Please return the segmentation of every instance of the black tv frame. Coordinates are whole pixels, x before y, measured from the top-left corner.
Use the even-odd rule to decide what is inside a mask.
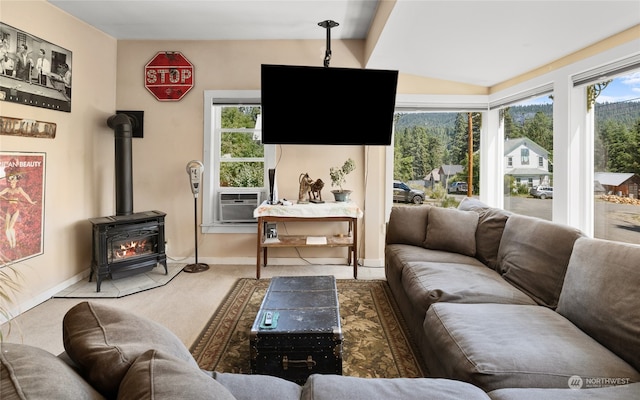
[[[398,71],[388,70],[261,64],[262,144],[322,145],[390,145],[393,127],[398,74]]]

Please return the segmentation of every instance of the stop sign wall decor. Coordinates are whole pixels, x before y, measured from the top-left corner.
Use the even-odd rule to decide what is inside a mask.
[[[179,52],[159,52],[145,65],[145,87],[160,101],[180,101],[193,86],[193,65]]]

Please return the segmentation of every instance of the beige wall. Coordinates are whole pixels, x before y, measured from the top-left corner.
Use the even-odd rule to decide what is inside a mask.
[[[322,66],[326,42],[322,40],[306,41],[190,41],[168,42],[142,41],[120,41],[118,45],[117,109],[141,110],[145,112],[145,138],[134,140],[134,207],[136,211],[158,209],[167,212],[166,235],[169,241],[168,255],[176,259],[193,256],[193,200],[184,166],[191,159],[203,159],[203,96],[205,90],[256,90],[260,88],[260,67],[262,63]],[[358,169],[348,176],[348,186],[355,192],[353,199],[362,205],[364,174],[364,149],[360,146],[282,146],[277,149],[279,161],[277,172],[279,194],[281,198],[297,199],[299,173],[308,172],[314,179],[321,178],[327,185],[323,191],[325,197],[332,195],[328,172],[331,166],[340,166],[349,157],[353,157]],[[180,51],[194,66],[194,88],[178,102],[159,102],[143,86],[143,70],[146,63],[160,51]],[[255,234],[207,234],[200,238],[199,256],[214,261],[229,257],[255,259]],[[336,41],[332,46],[332,66],[361,68],[363,41]],[[295,252],[284,250],[279,256],[295,256]],[[300,227],[289,227],[294,231]]]
[[[23,278],[18,311],[38,303],[64,287],[66,282],[90,266],[91,230],[88,218],[111,213],[113,206],[113,138],[104,121],[115,110],[116,78],[116,40],[82,23],[42,1],[1,1],[0,5],[2,22],[72,51],[73,99],[70,113],[4,102],[0,102],[0,116],[31,119],[57,123],[56,139],[40,139],[0,135],[0,151],[46,152],[45,212],[44,229],[44,254],[27,260],[16,265]]]

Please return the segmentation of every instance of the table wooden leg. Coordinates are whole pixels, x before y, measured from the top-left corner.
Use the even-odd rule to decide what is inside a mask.
[[[256,279],[260,279],[260,272],[261,264],[260,260],[261,256],[261,246],[262,242],[263,226],[263,222],[261,216],[259,219],[258,217],[257,238],[257,245],[256,268]],[[266,247],[265,250],[266,252]]]
[[[353,227],[353,251],[354,279],[357,279],[357,269],[358,265],[357,248],[358,239],[357,230],[357,219],[353,219],[352,221]]]

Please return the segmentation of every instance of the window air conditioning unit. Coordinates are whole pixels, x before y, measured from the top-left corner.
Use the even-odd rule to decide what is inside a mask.
[[[256,222],[256,218],[253,217],[253,213],[259,204],[260,192],[237,192],[233,193],[227,192],[219,193],[219,208],[220,222]]]

